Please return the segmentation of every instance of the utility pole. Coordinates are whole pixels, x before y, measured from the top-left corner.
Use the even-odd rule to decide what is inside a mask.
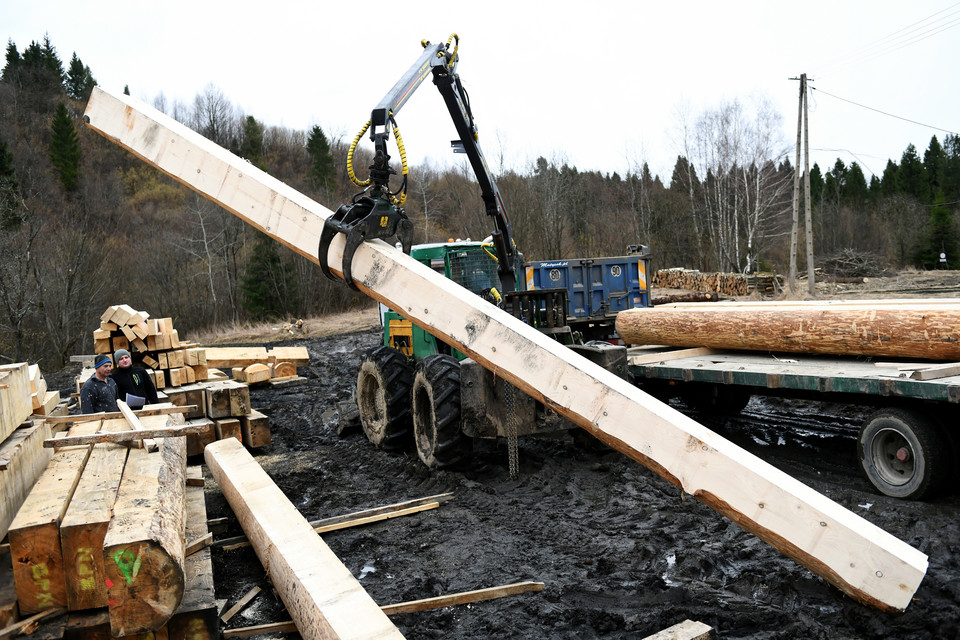
[[[807,268],[808,276],[808,291],[810,295],[815,295],[815,285],[812,218],[810,196],[809,155],[809,138],[807,92],[807,77],[805,73],[798,78],[790,78],[800,81],[794,187],[790,254],[789,291],[794,294],[796,290],[797,266],[797,253],[799,222],[800,179],[800,168],[801,140],[804,144],[804,202]]]

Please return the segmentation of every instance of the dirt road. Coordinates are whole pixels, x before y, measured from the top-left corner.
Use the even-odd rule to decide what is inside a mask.
[[[853,407],[754,399],[740,418],[707,424],[732,440],[929,555],[931,567],[911,606],[899,617],[881,613],[854,602],[826,582],[634,462],[618,454],[581,446],[570,436],[520,439],[520,477],[510,479],[505,445],[480,442],[471,468],[461,472],[427,471],[412,452],[390,455],[371,446],[360,433],[337,436],[337,402],[348,399],[362,353],[380,342],[378,330],[297,340],[288,343],[307,346],[312,359],[303,386],[252,391],[252,406],[272,417],[274,442],[255,456],[308,520],[445,492],[456,496],[436,510],[323,536],[378,604],[386,604],[526,580],[544,581],[545,591],[470,605],[393,617],[406,638],[442,638],[449,640],[544,638],[641,638],[689,618],[709,624],[726,638],[960,638],[960,498],[954,493],[927,503],[897,501],[876,494],[857,472],[854,445],[862,414]],[[217,596],[233,602],[255,584],[267,587],[263,569],[251,549],[217,550],[214,554]],[[235,627],[288,619],[276,597],[267,589],[229,625]],[[211,479],[207,494],[210,517],[233,516]],[[228,535],[241,533],[235,523]]]

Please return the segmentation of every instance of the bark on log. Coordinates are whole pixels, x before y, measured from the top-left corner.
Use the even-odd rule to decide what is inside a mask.
[[[238,440],[231,438],[208,445],[204,453],[208,467],[235,514],[303,637],[307,640],[357,640],[399,638],[403,637],[350,572],[324,542]]]
[[[723,304],[627,310],[618,314],[615,328],[627,344],[653,344],[687,347],[701,347],[835,355],[855,355],[952,360],[960,360],[960,305],[931,304],[924,306],[923,301],[912,300],[884,305],[802,305],[750,303],[741,307],[735,304]]]
[[[104,539],[103,555],[112,635],[118,637],[155,630],[165,624],[179,607],[184,591],[184,543],[186,451],[184,438],[170,438],[162,441],[159,452],[149,454],[146,449],[132,449],[129,454],[114,509],[114,514]],[[150,421],[168,419],[161,417],[143,420],[151,427]]]
[[[622,453],[639,462],[820,575],[857,600],[885,610],[904,610],[928,568],[926,556],[860,517],[563,346],[380,240],[362,243],[353,257],[352,270],[359,289],[404,315]],[[229,210],[273,238],[316,263],[320,232],[330,211],[150,107],[127,96],[113,96],[95,87],[84,116],[90,126]],[[333,239],[328,254],[332,272],[342,275],[343,235]]]

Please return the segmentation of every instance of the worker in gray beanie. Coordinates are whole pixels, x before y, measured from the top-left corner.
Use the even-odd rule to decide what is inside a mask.
[[[99,353],[94,360],[94,373],[86,381],[80,390],[81,413],[117,412],[118,408],[116,403],[117,399],[117,385],[111,377],[112,362],[109,355]]]
[[[118,399],[123,400],[133,407],[138,407],[147,404],[155,404],[159,401],[154,383],[144,368],[133,365],[131,354],[125,349],[119,349],[113,354],[118,367],[113,371],[112,378],[116,384],[118,392]]]

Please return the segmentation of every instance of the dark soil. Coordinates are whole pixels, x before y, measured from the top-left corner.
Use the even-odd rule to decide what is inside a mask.
[[[456,496],[432,511],[323,535],[325,540],[378,604],[387,604],[529,580],[546,583],[542,592],[390,618],[407,638],[479,639],[502,638],[641,638],[687,619],[703,621],[728,638],[959,638],[960,622],[960,499],[955,492],[928,502],[899,501],[878,495],[858,473],[854,445],[863,414],[854,407],[754,398],[741,417],[707,423],[732,440],[929,555],[930,568],[910,607],[901,616],[882,613],[857,603],[820,578],[633,461],[617,453],[580,444],[571,436],[520,438],[520,476],[510,479],[506,443],[480,442],[471,468],[463,471],[430,471],[421,465],[414,452],[388,453],[375,448],[357,431],[338,437],[337,403],[349,399],[362,353],[379,343],[379,331],[291,341],[309,348],[311,365],[301,370],[305,384],[278,389],[252,389],[252,405],[272,418],[273,443],[254,455],[308,521],[450,491]],[[233,603],[254,585],[268,586],[264,571],[251,548],[226,551],[214,550],[217,597]],[[268,588],[228,625],[238,627],[290,619],[278,597]],[[233,535],[242,533],[214,482],[208,479],[209,517],[230,516]]]

